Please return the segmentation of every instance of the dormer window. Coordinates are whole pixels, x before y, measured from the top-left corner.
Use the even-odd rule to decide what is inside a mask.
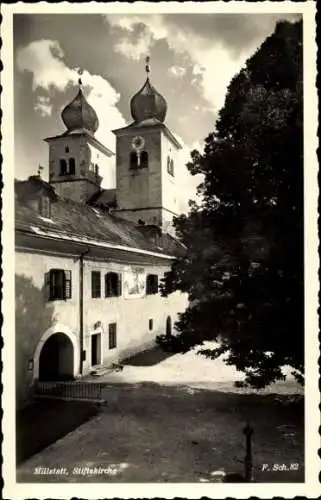
[[[50,219],[51,215],[51,207],[50,200],[48,196],[40,196],[39,201],[38,208],[39,206],[39,213],[42,217]]]

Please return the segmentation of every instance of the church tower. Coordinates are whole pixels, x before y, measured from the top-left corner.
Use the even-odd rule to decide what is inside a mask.
[[[79,77],[78,83],[79,87],[77,95],[62,111],[61,118],[66,127],[66,131],[61,135],[44,139],[49,145],[49,182],[60,196],[81,203],[86,203],[96,194],[101,191],[102,178],[99,173],[108,167],[108,158],[114,154],[94,137],[99,125],[97,114],[87,101],[82,90],[82,82]]]
[[[171,232],[172,218],[178,214],[177,187],[175,174],[178,167],[178,153],[181,148],[180,144],[172,133],[164,123],[167,110],[167,104],[164,98],[151,84],[149,58],[146,58],[146,80],[143,86],[131,99],[130,106],[133,122],[128,126],[113,131],[116,136],[116,178],[117,208],[114,212],[117,216],[138,223],[159,226],[162,232]]]

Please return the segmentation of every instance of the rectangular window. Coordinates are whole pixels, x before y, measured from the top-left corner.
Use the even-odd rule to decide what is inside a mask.
[[[149,319],[149,329],[150,331],[153,330],[153,319]]]
[[[67,271],[59,269],[52,269],[49,273],[49,300],[63,300],[70,299],[72,296],[71,273],[71,271]]]
[[[91,276],[91,284],[92,294],[92,298],[100,298],[101,296],[101,273],[98,271],[92,271]]]
[[[157,294],[158,292],[158,275],[148,274],[146,280],[146,294],[148,295],[153,294]]]
[[[109,326],[109,349],[113,349],[117,347],[117,324],[115,323],[110,323]]]
[[[106,298],[110,297],[114,297],[121,296],[122,294],[122,284],[121,275],[117,273],[113,272],[110,272],[105,275],[105,296]]]

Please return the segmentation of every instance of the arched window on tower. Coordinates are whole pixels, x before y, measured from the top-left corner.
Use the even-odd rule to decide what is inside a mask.
[[[69,175],[75,175],[75,160],[74,158],[70,158],[69,161],[69,172],[68,170]]]
[[[143,168],[148,168],[148,152],[146,151],[142,151],[140,158],[140,167]]]
[[[172,158],[170,161],[170,173],[173,177],[174,175],[174,162]]]
[[[60,159],[60,175],[66,175],[67,171],[67,163],[65,159]]]
[[[136,152],[132,151],[130,154],[130,163],[129,168],[132,169],[137,169],[138,167],[138,157]]]
[[[167,156],[167,171],[170,175],[174,176],[174,163],[173,159],[170,158],[170,156]]]

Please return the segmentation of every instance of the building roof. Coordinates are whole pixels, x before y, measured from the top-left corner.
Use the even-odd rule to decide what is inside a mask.
[[[114,156],[114,152],[105,146],[91,133],[87,130],[83,128],[77,129],[68,131],[68,130],[63,133],[56,136],[48,137],[43,140],[49,143],[52,141],[59,139],[63,140],[67,137],[84,137],[88,143],[92,145],[99,150],[108,157]]]
[[[136,122],[140,122],[146,119],[153,118],[157,118],[160,122],[164,122],[166,115],[167,109],[167,105],[166,101],[162,95],[152,86],[148,76],[143,86],[132,98],[130,104],[131,113],[133,118]]]
[[[145,226],[141,227],[117,217],[100,209],[61,198],[56,195],[51,185],[36,176],[32,176],[27,181],[15,181],[15,223],[16,231],[36,235],[42,238],[47,237],[51,239],[85,243],[88,247],[116,247],[123,250],[162,257],[166,259],[176,257],[184,252],[184,246],[177,240],[169,234],[161,234],[155,230],[148,231]],[[38,208],[39,197],[49,197],[51,201],[51,212],[50,219],[42,216]]]
[[[119,135],[128,131],[133,130],[138,133],[144,133],[145,130],[161,129],[167,138],[169,138],[172,142],[178,149],[182,149],[182,145],[179,142],[175,136],[166,125],[156,118],[154,117],[152,118],[145,119],[139,122],[135,122],[135,121],[128,125],[124,127],[117,129],[111,130],[115,135]]]
[[[98,117],[94,109],[90,106],[83,93],[81,87],[81,80],[79,80],[79,89],[77,94],[71,102],[64,108],[62,112],[61,117],[68,131],[72,131],[78,129],[85,129],[94,134],[97,130],[99,125]]]
[[[101,189],[103,190],[99,191],[93,195],[90,199],[88,203],[95,206],[100,207],[98,206],[109,208],[107,207],[111,207],[116,208],[117,203],[116,196],[116,189]]]

